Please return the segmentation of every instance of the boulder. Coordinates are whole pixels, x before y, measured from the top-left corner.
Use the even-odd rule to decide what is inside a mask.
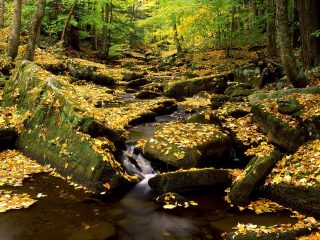
[[[231,175],[229,171],[222,169],[205,168],[203,169],[199,169],[181,170],[174,172],[163,173],[156,176],[150,179],[148,183],[152,190],[159,193],[172,192],[178,192],[193,191],[200,190],[206,188],[219,188],[217,189],[227,188],[231,183]]]
[[[110,74],[105,66],[101,64],[98,64],[80,59],[70,59],[66,61],[67,68],[71,76],[76,78],[94,82],[94,83],[102,85],[111,86],[115,84],[115,80],[113,76]]]
[[[261,71],[260,67],[253,65],[249,65],[247,66],[241,67],[235,70],[234,74],[235,76],[235,81],[250,85],[251,86],[254,88],[259,88],[261,87],[263,82],[262,77]]]
[[[276,165],[267,179],[265,185],[261,188],[268,197],[288,207],[302,211],[318,217],[320,216],[320,160],[320,139],[303,144],[294,154],[288,156],[284,156]]]
[[[135,98],[144,99],[151,99],[161,96],[161,93],[153,91],[145,90],[143,90],[141,91],[136,94],[135,93]]]
[[[281,153],[275,149],[270,155],[264,156],[256,156],[252,158],[246,167],[242,174],[239,175],[236,180],[232,185],[229,197],[230,197],[231,203],[237,206],[243,206],[249,203],[252,192],[259,187],[259,184],[263,183],[263,181],[271,171],[275,165],[277,161],[281,159]]]
[[[122,81],[128,81],[128,82],[133,80],[140,79],[144,77],[144,74],[140,72],[124,71],[126,72],[122,72]]]
[[[49,164],[57,170],[61,175],[71,177],[73,181],[80,183],[95,192],[105,191],[111,189],[115,189],[132,180],[132,178],[122,169],[121,164],[116,161],[113,154],[114,146],[112,142],[104,136],[98,139],[88,135],[98,126],[100,131],[107,134],[111,129],[104,125],[85,120],[87,106],[82,104],[75,91],[68,83],[64,82],[35,64],[28,61],[23,61],[16,69],[12,76],[6,85],[4,92],[4,98],[3,105],[8,106],[17,105],[17,109],[22,112],[29,112],[29,117],[24,122],[24,127],[17,138],[16,147],[28,156],[44,164]]]
[[[320,103],[320,94],[300,94],[296,93],[290,95],[276,94],[277,98],[274,99],[269,96],[264,100],[257,103],[252,106],[252,110],[254,118],[260,128],[264,131],[271,141],[277,144],[288,151],[294,151],[302,144],[308,140],[318,138],[320,137],[320,113],[318,107]]]
[[[152,159],[159,160],[173,166],[180,168],[189,168],[203,166],[209,166],[217,164],[221,164],[224,156],[229,153],[231,143],[230,138],[217,127],[213,125],[205,124],[172,122],[158,127],[153,137],[147,140],[144,147],[144,153]]]
[[[128,83],[127,86],[129,88],[138,88],[145,85],[150,83],[150,81],[145,78],[141,78],[139,79],[133,80]]]
[[[211,101],[211,105],[213,109],[216,109],[223,105],[223,103],[225,103],[229,98],[228,96],[221,94],[212,94],[210,101]]]
[[[212,75],[210,76],[200,77],[191,79],[172,82],[169,82],[164,88],[164,95],[170,97],[178,98],[183,97],[191,97],[196,94],[202,91],[208,91],[212,93],[223,93],[227,86],[228,76],[226,75]]]

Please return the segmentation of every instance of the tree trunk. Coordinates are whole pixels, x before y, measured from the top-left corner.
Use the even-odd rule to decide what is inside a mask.
[[[173,23],[174,39],[174,40],[177,50],[178,55],[181,55],[182,53],[182,47],[179,40],[177,28],[176,18],[174,16]]]
[[[0,28],[3,28],[5,24],[5,0],[0,0]]]
[[[292,44],[293,48],[299,48],[300,46],[300,40],[299,42],[300,36],[298,22],[299,22],[299,18],[297,6],[297,0],[294,0],[294,7],[293,18],[292,29]]]
[[[288,78],[294,87],[305,87],[307,84],[307,80],[305,76],[301,74],[298,68],[296,63],[292,52],[291,39],[288,16],[288,0],[276,0],[276,18],[277,22],[276,26],[277,28],[278,44],[279,44],[281,60],[285,71]]]
[[[108,51],[109,33],[109,29],[108,25],[110,22],[111,7],[109,3],[106,3],[105,7],[103,11],[104,24],[103,29],[103,39],[101,51],[100,56],[100,58],[105,59],[108,57]]]
[[[67,37],[66,35],[70,21],[75,11],[75,10],[78,0],[74,0],[74,1],[71,8],[67,18],[65,22],[64,28],[63,31],[61,38],[62,43],[63,47],[66,47],[67,45]]]
[[[268,0],[268,10],[267,27],[268,45],[268,52],[269,56],[273,57],[277,55],[276,39],[276,35],[275,16],[275,7],[274,0]]]
[[[44,16],[45,12],[45,10],[46,0],[39,0],[38,3],[37,10],[33,17],[30,28],[29,32],[27,48],[26,47],[26,52],[24,58],[26,60],[32,61],[34,57],[35,51],[36,42],[39,34],[41,22]]]
[[[20,38],[21,20],[22,4],[22,0],[15,0],[14,7],[14,13],[12,22],[11,31],[9,39],[8,48],[8,56],[9,56],[13,59],[15,59],[18,53],[18,49],[20,44]]]
[[[299,15],[299,21],[301,40],[302,58],[304,62],[307,66],[313,66],[320,65],[320,38],[318,38],[311,36],[312,33],[320,29],[320,0],[298,0],[297,3]]]

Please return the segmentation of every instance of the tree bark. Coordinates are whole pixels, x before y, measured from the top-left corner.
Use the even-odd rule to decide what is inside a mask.
[[[5,0],[0,0],[0,28],[3,28],[5,24]]]
[[[275,7],[274,0],[268,0],[268,10],[267,27],[268,45],[268,52],[269,56],[273,57],[277,55],[276,39],[276,35],[275,16]]]
[[[20,44],[20,36],[21,22],[22,4],[22,0],[15,0],[14,5],[14,13],[11,27],[11,31],[9,39],[8,48],[8,56],[9,56],[13,59],[15,59],[18,53],[18,49]]]
[[[75,11],[78,0],[74,0],[74,1],[71,8],[67,18],[65,22],[64,28],[63,31],[61,38],[62,43],[63,47],[66,47],[67,45],[67,37],[66,35],[69,24],[72,17]]]
[[[174,17],[173,22],[174,39],[174,40],[177,50],[178,55],[182,55],[182,48],[181,43],[180,43],[178,34],[177,25],[176,17]]]
[[[320,65],[320,38],[318,38],[311,36],[312,33],[320,29],[320,0],[297,0],[297,4],[299,15],[299,23],[301,39],[302,58],[304,62],[307,66],[315,66]]]
[[[288,16],[288,0],[276,0],[276,18],[277,22],[276,24],[277,30],[278,42],[280,50],[280,55],[283,66],[287,76],[290,81],[294,87],[305,87],[307,84],[307,80],[305,76],[300,72],[297,65],[292,52],[291,39]]]
[[[26,47],[26,52],[24,58],[26,60],[32,61],[34,57],[35,52],[35,48],[37,39],[40,34],[39,34],[41,22],[44,16],[45,12],[45,10],[46,0],[39,0],[38,3],[37,10],[33,17],[30,28],[29,32],[27,48]]]

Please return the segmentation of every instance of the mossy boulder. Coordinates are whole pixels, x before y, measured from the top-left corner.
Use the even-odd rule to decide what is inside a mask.
[[[298,94],[293,94],[280,97],[274,99],[268,98],[253,105],[252,110],[254,118],[260,128],[264,131],[271,141],[277,144],[288,151],[294,151],[302,144],[310,139],[320,138],[320,114],[319,107],[320,101],[320,94]]]
[[[179,192],[192,191],[199,190],[207,188],[217,188],[221,189],[226,188],[231,185],[231,175],[229,171],[222,169],[205,168],[203,169],[199,169],[181,170],[174,172],[163,173],[154,177],[149,180],[149,185],[151,189],[158,193],[173,192]]]
[[[213,93],[219,93],[217,94],[223,93],[227,86],[228,76],[226,75],[211,75],[209,76],[201,77],[185,80],[169,82],[164,88],[164,95],[170,97],[178,98],[183,97],[191,97],[196,94],[202,91],[207,91]]]
[[[127,86],[127,87],[132,88],[138,88],[145,85],[150,83],[150,81],[145,78],[141,78],[139,79],[133,80],[128,83]]]
[[[263,181],[271,171],[275,165],[277,161],[281,159],[281,153],[275,149],[273,152],[266,156],[257,156],[253,157],[246,167],[242,174],[239,175],[236,180],[233,184],[231,188],[230,194],[229,196],[232,203],[237,206],[243,206],[249,203],[252,192],[259,187],[259,184],[263,184]]]
[[[143,90],[141,91],[136,94],[135,93],[135,98],[144,99],[151,99],[161,96],[161,93],[153,91],[147,90]]]
[[[70,59],[66,61],[67,69],[72,77],[74,77],[78,79],[83,79],[89,81],[91,81],[97,84],[109,86],[115,84],[115,80],[113,76],[112,76],[104,65],[100,64],[96,64],[92,62],[87,61],[80,59]]]
[[[212,94],[211,98],[210,99],[212,108],[215,109],[219,108],[221,106],[228,100],[229,100],[229,97],[225,95],[221,94]]]
[[[74,181],[82,184],[95,192],[118,188],[122,186],[131,179],[122,168],[120,164],[116,161],[113,155],[114,147],[113,143],[104,136],[102,139],[96,139],[89,135],[90,131],[95,132],[94,130],[80,132],[91,128],[83,124],[83,119],[86,115],[86,106],[79,106],[78,97],[72,86],[56,77],[33,63],[24,60],[16,69],[5,87],[3,104],[6,106],[17,105],[17,109],[22,112],[29,112],[29,118],[24,121],[24,127],[18,137],[16,147],[30,157],[35,159],[44,164],[49,164],[57,170],[61,174],[65,176],[70,176]],[[99,124],[99,128],[105,128],[105,134],[109,128]],[[90,126],[95,128],[95,125]]]
[[[212,166],[221,164],[222,160],[229,152],[231,143],[230,138],[217,127],[213,125],[205,124],[172,122],[158,127],[158,128],[153,137],[147,140],[144,147],[144,153],[152,159],[159,160],[173,166],[180,168],[190,168],[202,166]]]
[[[279,202],[284,205],[319,217],[320,215],[320,151],[319,153],[320,145],[320,140],[318,139],[307,143],[303,145],[293,154],[288,156],[284,156],[276,165],[266,180],[266,182],[262,189],[263,189],[268,197]]]

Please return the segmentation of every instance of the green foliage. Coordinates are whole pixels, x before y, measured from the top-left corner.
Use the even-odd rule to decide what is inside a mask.
[[[311,36],[316,38],[320,38],[320,30],[316,30],[315,32],[311,33]]]

